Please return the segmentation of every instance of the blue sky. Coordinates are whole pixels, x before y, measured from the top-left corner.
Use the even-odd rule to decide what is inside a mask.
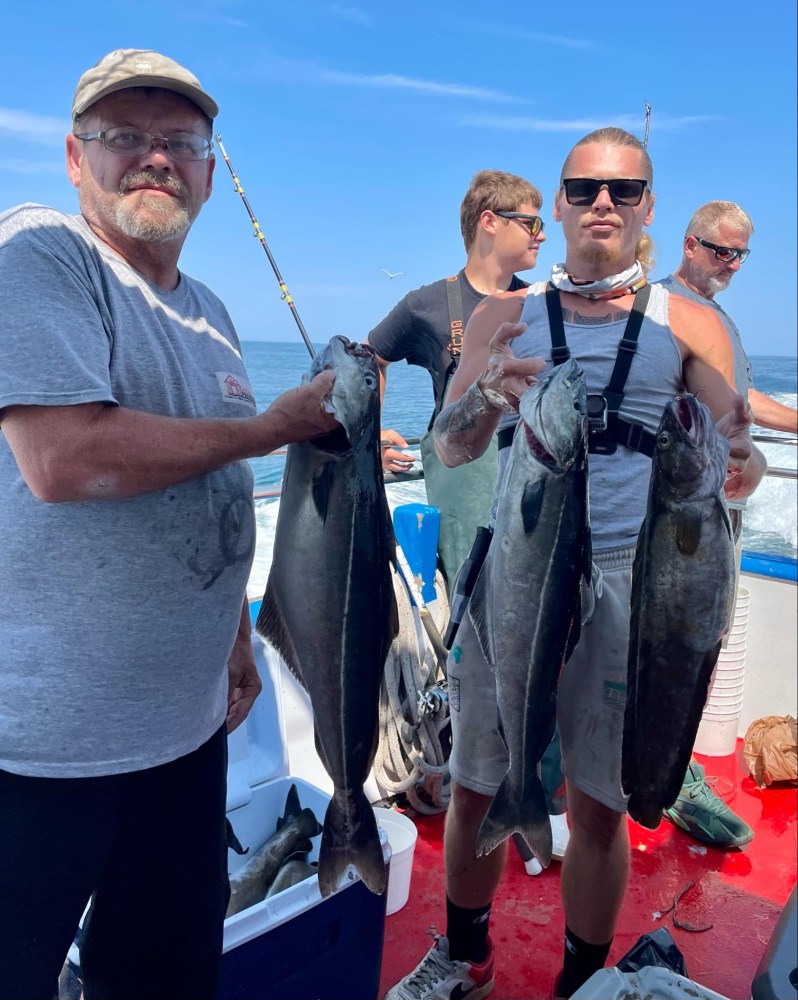
[[[182,0],[79,5],[45,2],[9,5],[3,15],[5,90],[0,98],[2,207],[31,200],[73,212],[78,200],[64,173],[63,141],[77,77],[108,51],[117,47],[154,48],[188,65],[222,107],[216,126],[312,340],[324,341],[337,332],[361,340],[407,290],[457,271],[465,259],[459,229],[459,204],[473,174],[486,166],[522,174],[542,189],[548,238],[533,276],[541,277],[564,256],[559,226],[551,220],[552,199],[563,159],[576,140],[597,126],[619,124],[643,137],[645,101],[652,105],[649,149],[654,162],[656,277],[670,272],[680,261],[683,230],[695,207],[716,197],[739,202],[755,220],[751,256],[719,301],[734,318],[750,354],[796,355],[796,27],[793,1],[711,5],[678,1],[659,5],[599,6],[581,0],[559,5],[498,6],[465,0],[405,0],[397,4],[314,0]],[[222,295],[244,339],[293,341],[299,335],[221,157],[213,195],[188,239],[180,265]],[[405,274],[391,281],[380,268]]]

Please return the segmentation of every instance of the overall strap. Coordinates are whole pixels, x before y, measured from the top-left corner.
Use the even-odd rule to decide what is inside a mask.
[[[566,342],[559,292],[550,281],[546,287],[545,296],[548,315],[551,341],[552,347],[551,354],[553,365],[558,366],[570,358],[570,351]]]
[[[436,405],[430,419],[428,430],[431,430],[435,420],[443,405],[449,383],[459,363],[464,331],[462,289],[458,274],[446,278],[446,286],[450,337],[447,347],[451,360],[444,374],[440,400]]]
[[[624,396],[625,385],[637,347],[638,340],[652,288],[647,282],[635,295],[635,299],[621,339],[618,346],[618,351],[609,383],[601,394],[606,402],[607,418],[606,434],[600,436],[591,434],[590,451],[596,453],[609,454],[615,451],[616,442],[651,457],[655,449],[656,436],[639,424],[627,421],[618,415]],[[562,364],[571,356],[567,345],[558,290],[549,281],[545,293],[552,347],[551,351],[552,361],[555,366]],[[509,427],[497,432],[499,450],[511,445],[515,427]]]
[[[624,388],[637,347],[637,343],[651,292],[651,286],[647,284],[635,294],[633,305],[622,337],[618,346],[618,352],[609,383],[603,393],[608,405],[608,413],[617,415],[624,396]]]

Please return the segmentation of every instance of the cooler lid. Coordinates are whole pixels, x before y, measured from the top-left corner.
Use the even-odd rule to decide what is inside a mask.
[[[288,759],[285,744],[283,715],[280,697],[279,671],[277,653],[253,630],[252,644],[255,660],[263,687],[246,720],[233,732],[228,735],[227,811],[249,803],[252,798],[254,788],[262,783],[288,775]]]

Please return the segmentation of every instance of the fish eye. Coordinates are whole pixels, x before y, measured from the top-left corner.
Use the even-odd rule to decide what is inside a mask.
[[[670,434],[666,432],[661,432],[657,439],[657,443],[658,447],[664,450],[669,448],[672,442],[672,438]]]
[[[374,389],[378,387],[379,383],[378,379],[374,375],[370,373],[366,373],[364,376],[364,380],[369,388]]]

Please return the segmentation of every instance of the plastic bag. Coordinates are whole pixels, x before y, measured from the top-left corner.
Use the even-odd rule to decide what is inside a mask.
[[[748,728],[744,737],[743,752],[750,772],[760,789],[775,782],[785,782],[798,783],[798,723],[793,716],[767,716],[754,721]]]
[[[638,972],[645,967],[660,967],[668,969],[688,979],[684,958],[669,931],[665,927],[661,927],[640,937],[636,943],[615,965],[620,971],[626,973]]]

